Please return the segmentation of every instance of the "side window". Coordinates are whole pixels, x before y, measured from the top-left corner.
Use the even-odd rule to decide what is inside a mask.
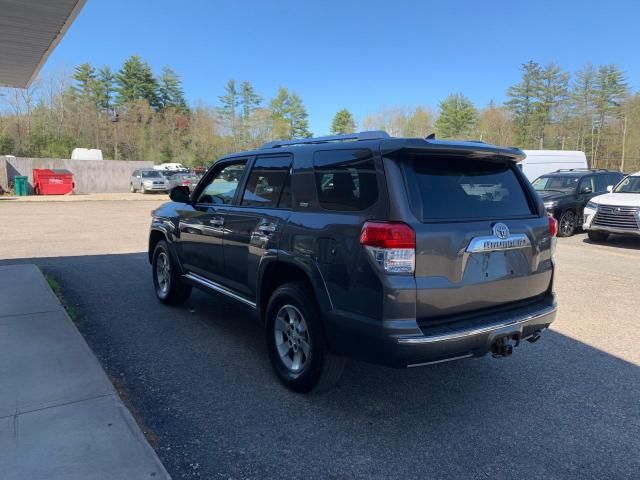
[[[580,192],[586,187],[590,187],[593,193],[594,192],[596,191],[594,179],[594,175],[590,175],[581,179],[579,184],[578,191],[579,192]]]
[[[594,191],[601,192],[605,192],[608,185],[611,185],[608,182],[610,178],[610,174],[606,174],[602,174],[596,175],[596,190]]]
[[[197,203],[214,204],[229,204],[232,202],[246,166],[246,160],[228,164],[216,173],[209,183],[205,186],[198,199]]]
[[[371,151],[367,149],[351,149],[345,150],[318,151],[314,155],[314,168],[315,180],[319,201],[322,207],[329,210],[344,211],[354,211],[363,210],[371,206],[377,201],[378,195],[377,179],[374,161]]]
[[[613,173],[609,173],[611,174],[608,174],[607,186],[612,186],[614,187],[622,180],[623,176],[622,174]]]
[[[241,205],[246,206],[276,207],[285,208],[290,208],[291,204],[291,191],[289,175],[291,164],[291,156],[272,156],[270,157],[258,157],[255,162],[250,174],[242,199]]]

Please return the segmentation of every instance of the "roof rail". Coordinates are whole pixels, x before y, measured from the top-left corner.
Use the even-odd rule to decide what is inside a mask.
[[[389,138],[389,135],[383,131],[366,131],[357,133],[340,135],[318,137],[287,140],[279,140],[268,142],[262,145],[261,149],[277,148],[285,146],[289,146],[309,144],[315,144],[345,141],[354,141],[375,140]]]
[[[559,169],[554,173],[565,172],[609,172],[610,170],[602,168],[572,168],[570,169]]]

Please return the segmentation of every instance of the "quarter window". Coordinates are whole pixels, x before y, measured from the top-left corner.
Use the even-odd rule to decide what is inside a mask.
[[[277,156],[273,157],[258,157],[251,171],[243,196],[241,205],[246,206],[275,207],[286,208],[290,208],[291,204],[290,170],[291,166],[291,157],[287,156]]]
[[[374,160],[371,151],[367,149],[352,149],[348,150],[319,151],[314,156],[314,172],[319,201],[322,207],[329,210],[344,211],[354,211],[363,210],[373,205],[377,200],[378,196],[377,179]]]
[[[204,189],[200,195],[197,203],[214,204],[229,204],[233,201],[236,191],[241,180],[246,166],[246,161],[244,161],[229,164],[225,166],[215,174],[211,181]]]

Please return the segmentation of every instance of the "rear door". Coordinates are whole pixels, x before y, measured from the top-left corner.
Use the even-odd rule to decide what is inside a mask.
[[[277,256],[277,250],[283,226],[291,214],[292,197],[291,178],[292,156],[288,154],[257,156],[253,164],[243,191],[232,208],[228,208],[225,218],[224,253],[225,275],[225,283],[234,290],[249,298],[255,298],[257,277],[260,265],[268,256]]]
[[[537,199],[512,160],[488,159],[477,159],[461,156],[406,154],[403,165],[411,207],[418,221],[411,225],[416,233],[416,255],[417,315],[419,320],[430,320],[518,303],[531,299],[547,291],[552,277],[551,241],[547,216],[538,213]]]

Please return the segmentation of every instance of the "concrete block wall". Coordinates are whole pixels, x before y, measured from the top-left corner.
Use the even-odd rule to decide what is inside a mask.
[[[129,184],[131,173],[137,168],[152,168],[154,163],[150,161],[83,160],[38,158],[6,157],[0,156],[0,186],[7,191],[9,182],[16,176],[27,176],[29,180],[29,193],[33,195],[33,179],[32,170],[37,168],[54,169],[66,169],[74,174],[75,193],[110,193],[125,192],[129,190]]]

